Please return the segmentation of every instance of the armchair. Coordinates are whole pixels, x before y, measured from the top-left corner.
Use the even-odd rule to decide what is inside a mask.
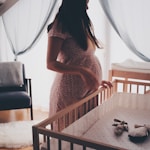
[[[23,63],[16,61],[13,62],[0,62],[0,111],[3,110],[22,109],[29,108],[30,110],[31,121],[32,119],[33,121],[33,116],[32,99],[32,94],[31,83],[31,79],[25,77],[25,68]]]

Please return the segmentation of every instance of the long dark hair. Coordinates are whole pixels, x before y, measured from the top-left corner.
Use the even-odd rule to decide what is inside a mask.
[[[59,24],[62,26],[62,32],[69,32],[71,35],[77,42],[80,46],[82,48],[85,50],[86,50],[88,45],[87,42],[87,36],[89,36],[89,37],[94,44],[99,48],[99,45],[98,41],[95,36],[94,33],[93,27],[89,17],[86,11],[87,3],[86,5],[86,0],[63,0],[62,4],[60,7],[55,19],[57,19]],[[52,24],[48,26],[48,31],[50,28],[50,27]]]

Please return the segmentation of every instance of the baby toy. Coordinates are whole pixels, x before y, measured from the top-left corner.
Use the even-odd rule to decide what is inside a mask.
[[[114,126],[115,126],[114,133],[118,136],[120,136],[124,131],[128,131],[128,123],[124,121],[122,121],[118,119],[114,119],[114,121],[115,123],[111,125]]]

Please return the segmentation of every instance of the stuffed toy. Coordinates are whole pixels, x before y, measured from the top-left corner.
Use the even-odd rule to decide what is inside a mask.
[[[150,125],[136,125],[135,124],[134,129],[131,130],[128,135],[129,139],[133,142],[137,143],[138,142],[142,142],[147,138],[150,131]]]
[[[125,131],[128,131],[128,123],[124,121],[122,121],[118,119],[114,119],[114,121],[115,123],[111,125],[116,127],[115,128],[114,131],[115,135],[119,136],[123,134],[122,133]]]

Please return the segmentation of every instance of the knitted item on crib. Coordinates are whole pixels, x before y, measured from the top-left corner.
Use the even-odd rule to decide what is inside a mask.
[[[134,128],[135,129],[133,129],[129,132],[128,136],[131,141],[135,143],[142,142],[148,137],[150,130],[150,125],[135,125]]]

